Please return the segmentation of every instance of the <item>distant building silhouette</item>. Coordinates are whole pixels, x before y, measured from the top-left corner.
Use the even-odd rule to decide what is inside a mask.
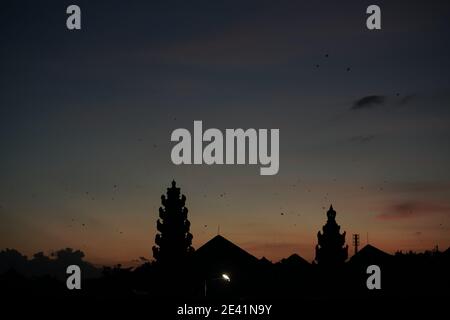
[[[359,251],[354,255],[352,257],[349,261],[350,264],[359,264],[367,266],[373,264],[377,264],[379,265],[388,261],[392,259],[392,255],[389,254],[369,244],[368,244]]]
[[[336,222],[335,218],[336,216],[336,212],[331,205],[327,213],[327,223],[322,227],[323,233],[319,231],[317,235],[318,239],[318,243],[316,246],[316,260],[319,265],[331,266],[342,265],[348,257],[348,247],[345,243],[345,238],[346,232],[340,233],[340,226]]]
[[[297,254],[293,254],[288,257],[289,258],[284,258],[280,260],[279,264],[293,268],[299,268],[297,269],[307,268],[311,267],[311,264],[306,260],[302,257]]]
[[[207,286],[211,296],[225,295],[229,296],[237,292],[243,296],[250,294],[254,295],[257,290],[258,286],[259,273],[263,264],[260,260],[227,239],[220,235],[216,235],[215,237],[196,250],[193,256],[193,262],[195,266],[195,270],[199,273],[201,281]],[[232,279],[228,284],[219,278],[222,274],[226,274]]]
[[[230,264],[251,265],[259,263],[259,260],[255,257],[219,234],[214,237],[198,249],[195,253],[195,259],[204,262],[214,263],[222,266],[226,266]],[[225,269],[220,271],[226,271]]]
[[[157,229],[160,233],[156,235],[155,240],[156,246],[153,246],[153,255],[158,264],[169,265],[173,266],[180,262],[184,261],[195,249],[191,246],[193,237],[190,231],[190,223],[187,218],[188,210],[185,206],[186,197],[183,195],[180,196],[180,188],[176,188],[176,182],[172,180],[172,186],[167,189],[167,197],[162,194],[161,199],[163,207],[159,207],[159,215],[160,219],[157,220]]]

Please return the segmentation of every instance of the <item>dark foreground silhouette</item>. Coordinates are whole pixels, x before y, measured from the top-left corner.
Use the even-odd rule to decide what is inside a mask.
[[[449,298],[450,280],[450,250],[440,251],[436,249],[432,251],[388,254],[368,244],[347,261],[348,249],[345,243],[345,233],[340,233],[340,227],[336,222],[336,213],[331,206],[327,213],[327,222],[319,233],[316,249],[316,261],[310,263],[296,254],[275,263],[264,258],[258,259],[223,237],[218,235],[196,250],[191,246],[192,236],[189,232],[190,223],[187,218],[188,211],[185,205],[186,198],[173,181],[166,195],[162,197],[162,206],[157,224],[158,232],[153,249],[155,260],[150,262],[146,261],[136,268],[124,268],[120,266],[98,268],[84,260],[84,253],[70,248],[58,251],[49,257],[40,252],[29,259],[13,248],[0,251],[0,291],[2,298],[12,301],[32,301],[39,300],[67,302],[80,301],[143,301],[146,306],[152,305],[156,308],[172,303],[169,308],[171,315],[180,303],[222,303],[226,301],[245,303],[260,301],[275,303],[287,303],[289,307],[275,308],[276,312],[295,312],[299,302],[304,308],[321,309],[323,305],[332,306],[349,304],[374,307],[400,305],[406,301],[413,304],[429,302],[435,306],[442,306],[441,302]],[[69,265],[78,265],[81,269],[81,290],[69,290],[66,285],[66,270]],[[381,289],[370,290],[367,285],[367,268],[371,265],[377,265],[381,271]],[[326,308],[320,312],[332,312]]]
[[[304,300],[329,299],[346,296],[352,299],[362,299],[376,297],[398,298],[413,297],[448,297],[450,285],[450,249],[443,252],[437,250],[420,253],[406,253],[398,252],[394,255],[390,255],[370,245],[364,247],[346,263],[332,268],[309,262],[295,254],[275,264],[264,258],[258,259],[223,237],[218,235],[201,247],[189,258],[182,263],[171,266],[163,266],[155,262],[146,262],[135,268],[125,268],[121,266],[97,268],[83,260],[83,252],[66,249],[58,251],[54,257],[48,257],[39,252],[29,259],[13,249],[7,249],[0,252],[0,290],[2,296],[19,297],[47,296],[60,298],[75,295],[95,298],[164,297],[194,298],[200,300],[220,298],[245,299],[263,298]],[[66,284],[66,268],[73,263],[81,267],[82,290],[68,290]],[[366,272],[369,265],[378,265],[381,270],[381,290],[368,290],[366,283],[369,276]],[[229,282],[223,278],[224,273],[230,278]]]

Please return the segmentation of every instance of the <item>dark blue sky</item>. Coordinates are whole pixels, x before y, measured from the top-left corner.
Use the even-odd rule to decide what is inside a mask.
[[[277,259],[295,251],[311,259],[317,231],[325,221],[325,210],[332,201],[338,213],[337,219],[349,233],[370,233],[374,244],[388,250],[429,248],[435,244],[449,246],[450,186],[450,127],[449,4],[444,1],[377,1],[382,10],[382,31],[368,31],[365,26],[367,1],[325,1],[309,4],[299,1],[3,1],[0,12],[1,49],[0,54],[0,233],[1,247],[13,247],[26,252],[70,246],[79,248],[98,261],[122,261],[151,254],[160,195],[174,177],[186,193],[196,248],[215,234],[219,223],[223,234],[257,255]],[[262,178],[256,166],[175,167],[170,161],[170,133],[178,127],[192,130],[193,120],[203,120],[204,128],[280,128],[280,174]],[[82,9],[82,31],[67,31],[65,7],[74,2]]]

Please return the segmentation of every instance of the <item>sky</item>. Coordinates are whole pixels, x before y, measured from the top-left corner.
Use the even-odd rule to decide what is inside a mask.
[[[331,203],[337,212],[337,221],[347,233],[347,244],[351,247],[351,234],[359,233],[362,245],[369,243],[390,253],[400,250],[446,249],[450,244],[450,89],[449,4],[444,1],[377,1],[382,13],[382,30],[370,31],[366,27],[368,1],[225,1],[3,1],[0,12],[0,248],[14,248],[29,255],[39,251],[49,252],[66,247],[81,249],[88,260],[100,264],[131,263],[140,257],[151,259],[161,196],[174,178],[186,198],[195,249],[219,233],[257,257],[265,256],[275,262],[294,253],[313,261],[318,232],[326,221],[326,211]],[[193,131],[193,120],[203,120],[203,128],[276,128],[280,130],[280,170],[276,176],[260,176],[259,165],[174,165],[171,160],[171,132],[179,127]],[[69,32],[66,27],[66,7],[72,3],[81,6],[82,30]]]

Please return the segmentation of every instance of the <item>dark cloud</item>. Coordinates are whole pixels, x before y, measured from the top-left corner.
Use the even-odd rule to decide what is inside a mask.
[[[415,99],[416,101],[417,96],[414,94],[410,94],[408,95],[407,95],[401,98],[401,100],[397,103],[400,105],[405,105],[410,103],[414,101]]]
[[[356,110],[370,108],[380,105],[384,104],[386,99],[386,97],[381,95],[369,95],[371,96],[366,96],[359,99],[354,102],[351,108],[351,110]]]
[[[394,220],[420,217],[427,216],[431,214],[450,214],[450,206],[446,205],[426,202],[410,201],[406,201],[402,202],[393,204],[387,208],[386,212],[377,215],[376,218],[383,220]]]
[[[350,137],[349,140],[350,142],[361,143],[367,143],[371,141],[375,138],[375,135],[369,134],[367,135],[359,135]]]

